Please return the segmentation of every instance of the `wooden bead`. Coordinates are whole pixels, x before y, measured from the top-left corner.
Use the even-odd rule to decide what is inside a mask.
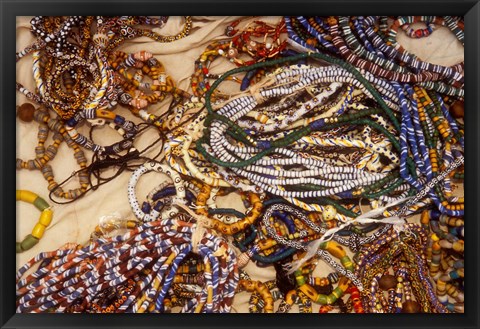
[[[30,122],[32,121],[34,117],[35,109],[33,105],[29,103],[24,103],[19,107],[17,112],[18,116],[22,121],[26,122]]]
[[[453,117],[458,118],[464,118],[464,102],[462,101],[456,101],[451,105],[449,110]]]
[[[397,283],[397,282],[396,278],[392,275],[388,274],[384,275],[383,275],[379,281],[379,287],[383,290],[385,290],[394,289]]]
[[[415,302],[417,301],[407,300],[409,301],[405,301],[402,305],[402,313],[420,313],[421,308],[419,303]]]

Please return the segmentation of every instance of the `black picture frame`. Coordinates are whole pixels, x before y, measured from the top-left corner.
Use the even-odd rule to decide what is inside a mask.
[[[457,1],[453,0],[391,1],[374,0],[364,1],[339,1],[304,0],[254,1],[250,0],[210,1],[159,1],[108,0],[70,1],[44,0],[40,1],[0,0],[1,30],[1,80],[0,97],[2,104],[0,111],[0,143],[1,147],[0,168],[0,208],[2,213],[0,228],[0,328],[191,328],[242,328],[288,327],[357,328],[478,328],[480,321],[478,270],[480,244],[479,217],[479,182],[478,170],[480,151],[480,125],[478,113],[480,106],[480,33],[480,5],[478,0]],[[14,112],[16,91],[14,86],[15,68],[15,16],[48,15],[52,16],[69,15],[265,15],[301,15],[306,13],[313,15],[442,15],[465,16],[465,113],[465,169],[466,173],[465,190],[466,209],[465,252],[466,273],[465,314],[406,314],[398,315],[348,314],[336,315],[266,314],[190,315],[168,314],[156,315],[150,314],[138,315],[118,314],[105,316],[89,314],[15,314],[15,202],[13,198],[13,191],[15,184],[15,116]]]

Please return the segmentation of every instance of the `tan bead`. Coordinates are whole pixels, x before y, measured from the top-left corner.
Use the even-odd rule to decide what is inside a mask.
[[[230,58],[234,58],[238,56],[238,52],[237,49],[233,48],[229,48],[228,52],[227,53],[227,57]]]
[[[379,287],[383,290],[395,289],[397,282],[396,278],[393,275],[387,274],[381,277],[379,281]]]
[[[141,51],[134,54],[133,57],[138,60],[145,61],[153,57],[153,55],[149,52],[145,51]]]
[[[30,122],[32,121],[34,117],[35,109],[33,105],[29,103],[24,103],[19,107],[17,112],[20,119],[25,122]]]
[[[336,208],[331,205],[326,205],[322,213],[322,216],[325,221],[329,221],[334,220],[337,213],[337,212]]]
[[[140,109],[144,108],[148,105],[148,101],[138,98],[134,98],[130,103],[130,105],[138,109]]]
[[[134,63],[134,67],[139,69],[143,67],[144,65],[144,63],[139,61],[137,61]]]
[[[464,102],[462,101],[456,101],[451,105],[449,110],[453,117],[458,118],[464,118]]]
[[[239,268],[242,268],[246,266],[250,259],[249,255],[246,253],[242,253],[238,258],[238,263],[237,263]]]
[[[246,46],[250,49],[248,50],[253,50],[253,51],[257,50],[258,46],[258,45],[255,41],[251,40],[248,44],[248,46]]]
[[[419,303],[415,302],[417,301],[407,300],[409,301],[405,301],[402,305],[402,313],[420,313],[421,308]]]

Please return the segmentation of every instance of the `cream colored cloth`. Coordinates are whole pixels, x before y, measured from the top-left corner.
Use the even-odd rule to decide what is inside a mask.
[[[83,244],[88,243],[90,235],[102,216],[118,212],[125,218],[134,218],[128,202],[126,189],[131,173],[126,171],[114,180],[74,202],[66,205],[54,205],[54,217],[44,236],[34,248],[17,255],[17,268],[42,251],[48,251],[56,249],[68,242]],[[226,38],[224,34],[227,25],[241,17],[194,16],[193,27],[189,36],[171,43],[159,43],[145,37],[139,38],[122,45],[119,49],[129,53],[144,50],[151,52],[165,66],[167,74],[171,76],[179,88],[190,91],[190,78],[193,72],[195,61],[212,41]],[[447,28],[439,27],[430,37],[422,39],[412,39],[405,37],[403,31],[399,31],[398,40],[407,50],[416,54],[423,60],[436,64],[449,66],[463,61],[463,47]],[[25,160],[34,158],[38,127],[36,123],[24,123],[17,119],[17,157]],[[71,150],[63,142],[55,159],[50,163],[53,169],[56,181],[61,182],[79,168]],[[52,204],[48,197],[47,184],[40,171],[17,170],[17,189],[24,189],[33,191]],[[21,241],[31,231],[39,216],[38,211],[31,205],[17,201],[17,241]],[[22,58],[16,65],[17,71],[17,81],[33,92],[35,86],[32,73],[32,55]],[[150,191],[168,177],[155,173],[148,173],[141,178],[136,191],[141,203]],[[34,38],[29,29],[31,17],[17,17],[17,52],[33,42]],[[265,268],[256,267],[253,262],[249,262],[245,269],[252,278],[263,281],[274,279],[276,274],[272,266]],[[104,146],[119,140],[118,134],[107,126],[94,131],[94,140]],[[182,29],[184,20],[180,17],[170,17],[165,27],[156,31],[163,35],[173,35]],[[250,294],[244,292],[235,295],[234,312],[248,312],[248,302]],[[222,73],[235,66],[224,59],[218,59],[211,64],[210,73]],[[150,130],[135,142],[135,146],[140,150],[155,140],[156,134]],[[282,17],[243,17],[239,29],[256,20],[261,20],[276,24]],[[219,205],[237,203],[240,210],[242,206],[238,196],[232,195],[220,199]],[[134,117],[127,109],[117,106],[115,112],[137,123],[142,121],[138,118]],[[333,270],[320,260],[315,273],[324,276]],[[168,102],[164,102],[148,110],[159,115],[168,109]],[[17,93],[17,104],[20,105],[27,101],[23,94]],[[74,178],[65,188],[78,188],[78,179]],[[84,126],[78,130],[88,136],[88,129]],[[158,152],[157,148],[145,155],[152,156]],[[85,151],[87,159],[91,159],[91,152]],[[232,89],[222,85],[221,91]],[[51,135],[45,145],[50,145]],[[318,311],[318,306],[314,306],[314,311]]]

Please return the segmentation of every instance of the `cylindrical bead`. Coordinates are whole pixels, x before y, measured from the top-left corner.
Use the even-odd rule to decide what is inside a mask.
[[[53,214],[52,210],[51,209],[47,209],[43,211],[39,219],[39,223],[45,226],[45,227],[49,226],[52,220]]]
[[[29,250],[39,242],[39,239],[31,235],[27,235],[25,239],[21,242],[21,247],[23,251]]]
[[[41,211],[42,211],[50,207],[50,206],[43,198],[39,197],[37,197],[37,198],[33,203],[35,207]]]
[[[16,193],[16,198],[17,202],[19,200],[31,203],[35,203],[34,202],[38,197],[39,196],[34,193],[26,190],[17,190]]]
[[[46,227],[43,225],[39,223],[37,223],[34,227],[32,231],[32,236],[38,239],[41,239],[43,237],[45,230]]]

